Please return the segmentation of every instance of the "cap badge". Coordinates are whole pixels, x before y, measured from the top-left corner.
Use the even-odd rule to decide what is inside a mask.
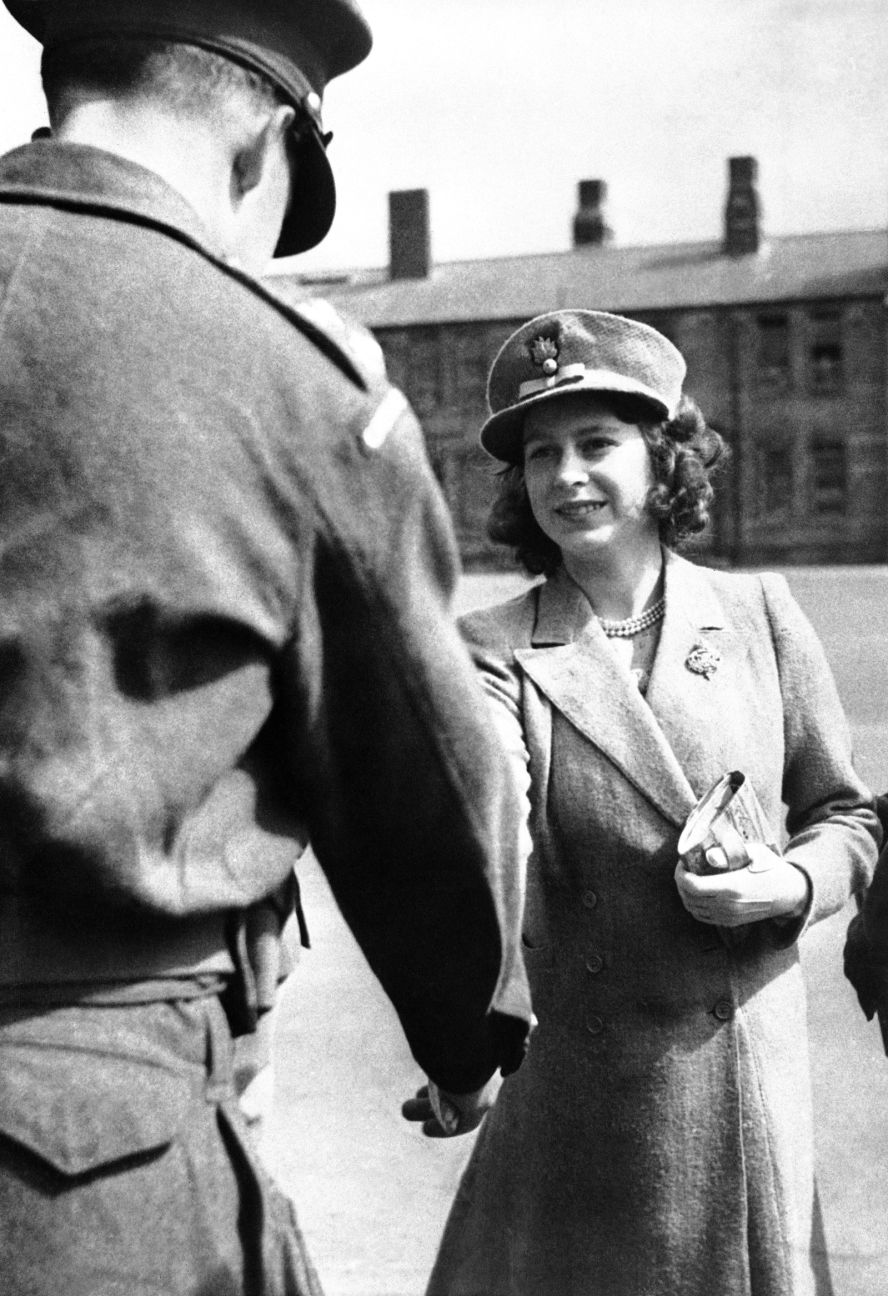
[[[548,376],[554,375],[558,369],[558,359],[559,347],[554,338],[539,336],[532,341],[530,349],[531,357],[534,364],[542,368],[543,372]]]
[[[529,345],[530,357],[534,365],[541,369],[545,377],[530,379],[519,384],[518,399],[523,400],[534,394],[551,389],[566,382],[576,382],[582,379],[586,373],[586,366],[580,362],[561,366],[559,359],[559,343],[555,338],[538,335]]]

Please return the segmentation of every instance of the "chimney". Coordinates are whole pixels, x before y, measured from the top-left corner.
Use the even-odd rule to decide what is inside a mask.
[[[760,206],[756,185],[758,170],[756,158],[749,156],[729,157],[729,186],[725,212],[724,241],[723,249],[726,254],[736,256],[758,252],[761,241],[760,220]]]
[[[607,187],[604,181],[599,179],[591,179],[578,182],[578,209],[573,221],[573,244],[575,248],[586,246],[600,246],[611,237],[612,232],[606,224],[602,209],[607,193]]]
[[[391,280],[429,278],[431,271],[431,246],[428,190],[423,189],[389,192],[389,229],[390,275]]]

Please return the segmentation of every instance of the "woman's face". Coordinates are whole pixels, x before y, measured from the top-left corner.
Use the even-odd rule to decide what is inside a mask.
[[[524,419],[524,476],[533,515],[544,533],[561,548],[562,554],[579,562],[595,562],[619,547],[641,548],[659,541],[658,525],[647,509],[648,494],[654,480],[646,442],[638,425],[620,421],[599,398],[581,396],[551,401],[529,408]]]

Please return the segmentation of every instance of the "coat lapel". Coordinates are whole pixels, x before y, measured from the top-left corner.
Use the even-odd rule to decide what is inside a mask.
[[[617,662],[584,594],[563,572],[540,586],[537,619],[531,647],[516,651],[518,663],[546,697],[581,733],[600,749],[621,772],[671,822],[681,827],[697,798],[661,726],[640,694],[630,674]]]
[[[737,700],[734,694],[737,650],[744,648],[704,570],[671,553],[667,555],[665,574],[666,613],[645,699],[694,792],[699,798],[726,770],[720,758],[719,736]]]

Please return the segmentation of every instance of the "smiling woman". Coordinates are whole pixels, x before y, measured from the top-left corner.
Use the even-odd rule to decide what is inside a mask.
[[[487,528],[494,541],[514,547],[519,561],[531,574],[552,574],[562,562],[562,547],[558,537],[549,534],[530,497],[540,476],[537,466],[540,454],[550,462],[554,449],[532,444],[532,438],[569,436],[568,422],[576,422],[576,432],[592,458],[600,458],[608,441],[625,437],[643,440],[643,476],[647,477],[646,506],[643,529],[655,528],[663,544],[675,546],[705,528],[713,492],[709,477],[724,456],[724,445],[718,433],[708,427],[696,403],[684,394],[679,399],[674,419],[653,420],[651,406],[642,399],[614,391],[595,395],[566,390],[555,412],[548,406],[528,409],[524,424],[523,445],[514,439],[510,448],[521,453],[523,463],[510,463],[501,471],[499,489]],[[560,511],[571,512],[567,499]],[[572,419],[566,416],[573,405]]]
[[[708,475],[724,451],[720,436],[705,425],[697,405],[682,395],[675,419],[652,422],[650,405],[644,398],[621,393],[565,392],[557,403],[539,404],[528,410],[523,423],[523,466],[508,491],[526,499],[526,523],[547,542],[550,575],[561,565],[580,588],[588,591],[605,635],[614,642],[611,649],[631,672],[642,693],[646,690],[665,608],[661,547],[704,528],[712,492]]]
[[[684,361],[663,335],[633,321],[598,312],[562,311],[533,319],[509,338],[493,365],[482,445],[507,467],[491,530],[547,580],[507,603],[471,614],[462,623],[527,804],[532,851],[527,862],[524,950],[539,1024],[523,1067],[506,1081],[478,1139],[447,1224],[427,1296],[795,1296],[829,1291],[817,1234],[804,993],[797,939],[810,924],[839,910],[874,868],[876,826],[867,791],[853,770],[836,692],[819,644],[780,577],[706,571],[679,558],[672,547],[705,524],[721,442],[683,391]],[[742,770],[758,796],[779,849],[753,845],[734,871],[696,877],[677,857],[680,831],[699,797],[727,770]]]
[[[560,442],[575,441],[580,455],[598,464],[609,443],[629,437],[645,444],[639,451],[643,482],[634,486],[647,492],[641,530],[656,530],[662,543],[675,546],[707,526],[713,494],[709,479],[726,450],[721,437],[708,425],[694,400],[681,393],[675,400],[674,418],[664,419],[664,406],[638,391],[590,389],[589,384],[599,378],[586,377],[584,391],[573,374],[559,390],[557,406],[541,402],[544,391],[526,408],[521,426],[501,418],[509,415],[508,406],[491,418],[485,430],[486,448],[504,464],[489,523],[489,537],[516,549],[516,557],[529,573],[550,575],[561,563],[561,544],[558,536],[549,534],[530,497],[544,474],[537,464],[551,463]],[[560,513],[570,513],[570,493],[563,485]],[[594,497],[594,490],[578,491],[578,495]],[[601,377],[610,382],[618,381],[613,373]]]
[[[653,479],[647,444],[640,427],[613,414],[605,401],[586,394],[574,398],[571,405],[541,405],[528,411],[524,439],[524,478],[531,510],[542,531],[560,548],[565,563],[582,569],[588,562],[596,563],[602,551],[617,544],[629,551],[659,544],[658,524],[646,506]]]

